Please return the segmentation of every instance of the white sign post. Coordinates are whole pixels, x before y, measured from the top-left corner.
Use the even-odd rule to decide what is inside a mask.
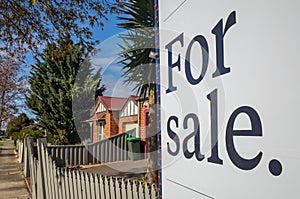
[[[160,75],[162,155],[162,195],[164,199],[199,198],[233,199],[274,198],[300,198],[299,182],[300,178],[300,78],[300,3],[296,1],[279,1],[263,0],[246,1],[160,0],[159,4],[160,56]]]

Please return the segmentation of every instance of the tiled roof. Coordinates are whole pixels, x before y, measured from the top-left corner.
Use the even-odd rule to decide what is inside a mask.
[[[101,113],[97,113],[93,115],[90,119],[86,120],[86,122],[90,122],[93,121],[98,120],[103,117],[106,113],[107,112],[99,112]]]
[[[98,100],[99,98],[101,102],[105,105],[107,109],[112,110],[121,110],[125,103],[126,103],[127,99],[127,98],[110,97],[104,96],[98,96]]]
[[[121,110],[122,111],[123,111],[125,107],[126,107],[128,102],[131,100],[137,105],[138,105],[139,96],[130,95],[132,96],[128,97]]]

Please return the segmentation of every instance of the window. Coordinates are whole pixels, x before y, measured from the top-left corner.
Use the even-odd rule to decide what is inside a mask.
[[[99,141],[105,138],[104,129],[105,125],[105,121],[98,121],[98,126],[97,124],[98,128],[98,141]]]

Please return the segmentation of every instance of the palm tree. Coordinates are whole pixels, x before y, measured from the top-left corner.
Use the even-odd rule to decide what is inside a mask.
[[[124,73],[125,83],[134,85],[141,99],[144,100],[148,99],[150,108],[149,113],[150,121],[149,123],[147,144],[149,153],[148,163],[147,182],[152,184],[157,182],[157,165],[156,163],[157,159],[156,118],[155,110],[154,106],[156,102],[155,92],[156,86],[156,80],[155,59],[150,54],[155,51],[154,22],[154,6],[152,0],[134,0],[125,3],[121,10],[122,15],[118,19],[123,22],[118,24],[119,27],[124,28],[128,31],[120,36],[124,43],[121,47],[123,51],[121,54],[122,58],[120,63],[123,64],[123,69]]]

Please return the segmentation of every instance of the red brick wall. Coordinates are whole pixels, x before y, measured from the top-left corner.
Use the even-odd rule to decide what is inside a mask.
[[[93,133],[92,137],[93,135],[92,142],[97,142],[98,140],[98,130],[97,121],[93,121],[92,130],[93,128]]]
[[[140,135],[142,142],[143,140],[145,144],[144,147],[145,158],[147,158],[148,147],[146,143],[147,143],[147,124],[147,119],[149,111],[149,104],[147,103],[140,103],[139,115],[140,123]]]
[[[105,135],[106,139],[107,138],[112,136],[118,134],[119,130],[119,125],[118,127],[119,119],[119,111],[111,111],[107,112],[105,120],[106,120],[105,131],[104,129]]]
[[[145,141],[147,137],[147,114],[149,111],[149,107],[147,102],[146,104],[140,103],[139,115],[140,119],[140,136],[143,141]]]
[[[130,116],[126,117],[121,117],[119,120],[119,133],[125,132],[125,127],[126,123],[129,123],[136,122],[137,124],[138,120],[138,116]]]
[[[148,103],[144,104],[141,103],[140,106],[139,114],[140,118],[140,135],[142,140],[145,141],[147,140],[147,116],[149,112],[149,107]]]

